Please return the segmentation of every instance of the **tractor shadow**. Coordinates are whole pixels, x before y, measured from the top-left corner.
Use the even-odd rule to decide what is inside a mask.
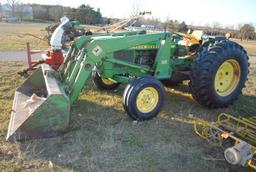
[[[165,104],[159,116],[153,120],[141,122],[136,122],[130,119],[123,109],[122,104],[122,97],[124,86],[122,86],[113,92],[98,91],[93,87],[88,89],[82,93],[77,103],[72,106],[70,124],[67,133],[60,137],[22,142],[21,144],[21,151],[25,153],[28,159],[37,160],[48,165],[49,160],[54,164],[53,171],[60,171],[58,168],[77,171],[126,171],[129,169],[136,171],[143,171],[143,168],[148,168],[152,171],[157,170],[167,171],[172,168],[175,171],[199,171],[204,168],[214,171],[216,167],[230,171],[246,171],[247,169],[236,167],[233,168],[224,161],[212,162],[200,158],[209,156],[216,157],[222,157],[222,152],[217,148],[211,148],[205,141],[195,137],[191,124],[177,122],[172,118],[184,118],[191,116],[208,120],[215,120],[217,116],[220,112],[224,112],[239,115],[240,111],[244,110],[243,106],[250,104],[252,108],[248,110],[254,112],[253,104],[256,102],[256,96],[241,96],[237,102],[229,108],[223,109],[208,109],[196,103],[188,92],[188,85],[182,85],[172,88],[166,88]],[[191,149],[187,150],[188,146]]]
[[[256,114],[256,96],[250,95],[241,95],[241,97],[240,95],[238,99],[233,105],[233,109],[238,112],[241,116],[248,117],[255,116]]]
[[[208,120],[215,120],[218,114],[221,113],[228,113],[232,115],[237,117],[241,116],[246,117],[250,117],[256,114],[256,110],[255,106],[256,102],[256,96],[254,95],[240,95],[236,101],[231,105],[229,107],[225,108],[210,109],[202,106],[195,101],[189,91],[189,87],[187,84],[183,84],[170,88],[166,88],[166,98],[165,105],[162,112],[168,116],[185,117],[188,115],[197,118],[202,118]]]

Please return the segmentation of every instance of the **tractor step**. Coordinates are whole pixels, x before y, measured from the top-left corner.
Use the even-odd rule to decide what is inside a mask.
[[[14,100],[11,115],[8,131],[6,139],[9,141],[22,140],[33,138],[38,138],[53,137],[62,134],[66,129],[68,127],[70,115],[70,104],[69,99],[66,95],[64,91],[56,78],[52,74],[53,69],[47,64],[43,64],[26,80],[22,86],[17,89],[14,96]]]

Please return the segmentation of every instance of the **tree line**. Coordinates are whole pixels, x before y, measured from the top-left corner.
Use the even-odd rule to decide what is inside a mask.
[[[245,24],[241,25],[239,24],[237,28],[238,29],[234,29],[234,27],[228,28],[230,27],[223,28],[219,26],[217,27],[213,25],[212,27],[208,26],[202,27],[200,28],[205,31],[206,34],[211,35],[225,35],[226,33],[230,33],[232,38],[240,39],[241,41],[244,40],[256,40],[256,36],[255,27],[251,24]]]
[[[60,18],[64,16],[64,15],[68,17],[72,20],[77,20],[81,22],[83,24],[100,24],[104,22],[100,9],[95,9],[89,5],[85,5],[85,4],[81,5],[77,8],[66,7],[59,5],[52,5],[30,4],[24,4],[19,1],[21,0],[7,0],[6,2],[10,7],[11,11],[10,15],[13,17],[17,17],[19,20],[23,20],[23,16],[26,15],[27,11],[21,9],[24,9],[29,6],[32,7],[33,19],[35,21],[53,21],[55,22],[60,20]],[[0,2],[0,7],[1,7],[1,3]]]
[[[219,35],[225,35],[226,33],[230,33],[232,38],[235,38],[243,40],[256,40],[256,36],[255,27],[251,24],[238,24],[237,29],[234,29],[234,26],[227,27],[223,28],[218,22],[213,22],[212,26],[207,25],[205,26],[198,26],[188,25],[184,22],[186,21],[181,21],[169,19],[167,18],[166,22],[162,22],[158,19],[154,18],[148,19],[140,19],[137,23],[137,25],[144,24],[153,25],[158,27],[156,28],[160,28],[163,30],[173,32],[181,32],[186,33],[189,29],[196,30],[203,30],[205,34],[212,35],[212,36]]]
[[[20,3],[20,0],[7,0],[7,2],[10,6],[12,11],[12,16],[15,16],[22,20],[23,13],[21,9],[22,6],[31,6],[33,11],[33,17],[35,21],[58,21],[64,15],[68,17],[72,20],[77,20],[81,22],[79,23],[85,24],[89,24],[93,25],[98,24],[110,24],[112,20],[111,18],[103,18],[101,12],[99,8],[95,9],[89,5],[82,4],[78,8],[64,7],[60,5],[51,5],[29,4],[24,4]],[[211,35],[225,35],[228,31],[233,38],[237,38],[243,40],[245,39],[248,40],[256,39],[255,27],[251,24],[238,25],[238,29],[234,29],[234,26],[230,27],[222,28],[218,22],[213,22],[212,26],[207,25],[202,27],[198,26],[187,25],[184,21],[180,22],[180,21],[167,18],[166,22],[162,22],[156,18],[146,18],[148,19],[141,18],[133,25],[137,26],[141,26],[143,24],[149,25],[153,25],[157,28],[163,30],[177,32],[187,32],[188,29],[198,29],[203,30],[206,34]],[[134,6],[134,15],[138,13],[140,8],[140,3]]]
[[[54,5],[46,5],[32,4],[33,10],[33,16],[35,20],[39,19],[40,20],[55,21],[59,21],[60,18],[64,15],[68,17],[72,20],[77,20],[81,22],[83,24],[100,24],[103,22],[103,18],[99,8],[95,10],[94,8],[89,5],[85,5],[85,4],[82,5],[77,8],[65,7],[57,5],[53,6]]]

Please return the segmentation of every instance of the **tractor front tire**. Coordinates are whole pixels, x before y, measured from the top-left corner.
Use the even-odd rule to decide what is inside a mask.
[[[195,100],[200,104],[207,107],[212,108],[221,108],[226,107],[232,104],[238,97],[241,93],[247,79],[249,63],[248,65],[248,57],[246,51],[238,44],[234,42],[225,40],[227,41],[218,42],[211,46],[207,48],[203,51],[198,53],[198,55],[191,67],[191,73],[190,77],[191,81],[190,86],[192,95]]]
[[[106,78],[101,77],[97,71],[94,71],[92,74],[93,83],[94,83],[99,90],[112,90],[116,89],[119,85],[119,83],[115,83],[110,80]]]
[[[159,81],[154,78],[149,76],[145,76],[134,80],[133,82],[128,85],[127,86],[124,92],[123,97],[123,105],[125,110],[130,117],[135,120],[148,120],[153,118],[158,115],[163,105],[164,101],[164,88],[160,81]]]

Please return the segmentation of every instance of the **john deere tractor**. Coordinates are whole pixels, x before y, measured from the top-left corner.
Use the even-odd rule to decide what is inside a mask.
[[[138,32],[130,32],[83,36],[76,39],[71,46],[66,56],[63,64],[56,71],[46,64],[42,64],[25,82],[22,86],[17,89],[15,93],[14,102],[7,136],[7,140],[20,140],[28,138],[50,137],[59,135],[66,131],[69,123],[71,106],[77,99],[81,91],[86,85],[86,81],[92,76],[94,82],[99,89],[113,90],[120,84],[127,84],[123,94],[123,105],[124,109],[131,118],[135,120],[146,120],[151,119],[159,113],[164,103],[164,97],[165,91],[162,83],[177,83],[183,80],[190,80],[190,87],[193,98],[201,105],[211,108],[219,108],[226,107],[233,103],[238,97],[247,80],[248,68],[248,57],[246,51],[238,44],[220,36],[212,38],[208,38],[199,32],[183,35],[176,33],[167,33],[147,34],[143,31]]]

